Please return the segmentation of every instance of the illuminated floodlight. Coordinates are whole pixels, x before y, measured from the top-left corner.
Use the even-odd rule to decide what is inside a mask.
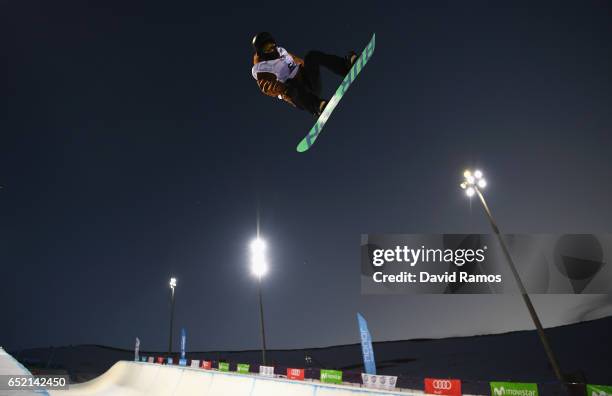
[[[169,284],[172,289],[176,288],[177,282],[176,278],[172,277],[170,280]]]
[[[465,191],[467,196],[470,197],[474,196],[479,190],[486,187],[487,183],[483,176],[483,171],[479,170],[472,171],[468,169],[463,172],[464,180],[459,186]]]
[[[266,245],[265,241],[260,238],[256,238],[251,242],[250,247],[251,251],[253,254],[257,254],[265,252],[267,246]]]
[[[267,273],[268,268],[265,253],[267,247],[264,240],[257,238],[252,241],[250,245],[251,253],[251,269],[254,275],[260,278]]]

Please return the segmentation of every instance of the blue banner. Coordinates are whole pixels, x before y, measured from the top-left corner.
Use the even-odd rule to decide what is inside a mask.
[[[139,361],[139,357],[140,341],[138,337],[136,337],[135,344],[135,361]]]
[[[376,375],[376,368],[373,348],[372,345],[372,339],[365,318],[358,312],[357,317],[359,326],[362,349],[363,360],[366,374]]]
[[[181,359],[185,359],[186,338],[186,332],[184,328],[182,328],[181,331],[181,344],[180,342],[181,350]]]

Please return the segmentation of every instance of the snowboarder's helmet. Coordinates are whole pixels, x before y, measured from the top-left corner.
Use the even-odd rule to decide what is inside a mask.
[[[254,49],[257,53],[261,53],[262,50],[264,45],[268,43],[276,43],[276,42],[273,36],[268,32],[261,32],[257,34],[253,37],[252,44],[254,48]]]

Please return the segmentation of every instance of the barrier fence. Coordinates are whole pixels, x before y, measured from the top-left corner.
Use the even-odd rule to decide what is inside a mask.
[[[387,389],[399,391],[418,390],[432,394],[455,396],[459,396],[463,394],[500,396],[529,396],[552,395],[589,396],[612,396],[612,386],[598,385],[591,385],[583,383],[574,383],[566,384],[555,382],[524,383],[495,381],[467,380],[444,378],[430,378],[414,377],[405,375],[389,376],[381,375],[383,384],[381,384],[379,378],[369,378],[360,371],[352,370],[333,370],[309,367],[290,367],[281,365],[265,366],[248,363],[199,359],[178,359],[177,357],[141,356],[139,361],[157,364],[176,365],[188,367],[196,367],[200,369],[258,375],[296,380],[317,381],[329,383],[380,389]],[[385,381],[392,381],[392,387]]]

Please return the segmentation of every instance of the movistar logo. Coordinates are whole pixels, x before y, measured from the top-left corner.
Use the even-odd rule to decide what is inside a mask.
[[[342,379],[341,373],[339,372],[332,372],[322,371],[321,374],[321,380],[334,380],[341,381]]]
[[[512,396],[535,396],[537,395],[537,391],[533,390],[519,389],[506,389],[506,388],[502,386],[503,387],[497,387],[493,389],[494,396],[507,396],[505,395]]]

